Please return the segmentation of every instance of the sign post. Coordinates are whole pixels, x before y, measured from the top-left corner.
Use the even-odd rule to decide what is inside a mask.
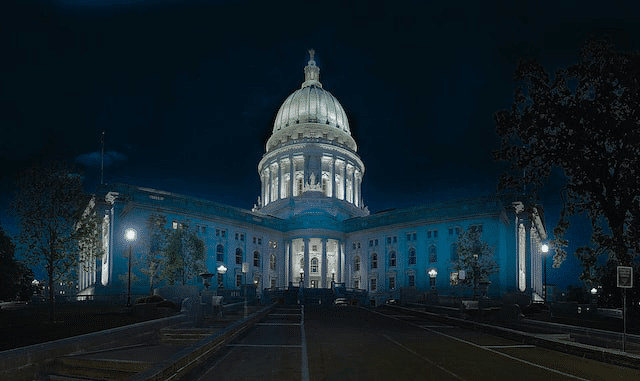
[[[622,351],[625,352],[626,350],[626,288],[633,288],[633,268],[626,266],[617,266],[617,287],[622,288],[623,294],[623,334]]]

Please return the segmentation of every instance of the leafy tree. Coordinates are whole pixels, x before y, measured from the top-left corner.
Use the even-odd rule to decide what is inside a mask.
[[[154,286],[157,282],[162,271],[163,253],[167,247],[167,240],[169,233],[166,228],[167,220],[166,216],[153,214],[148,217],[146,222],[146,226],[148,233],[147,240],[145,243],[146,249],[146,253],[143,258],[143,266],[140,271],[149,277],[149,281],[150,295],[152,295]]]
[[[640,248],[639,218],[640,214],[640,178],[636,172],[640,166],[640,119],[637,111],[640,100],[640,54],[616,51],[609,41],[586,41],[581,53],[581,61],[566,68],[557,69],[552,77],[536,60],[519,62],[514,78],[519,81],[511,109],[497,112],[493,118],[502,141],[500,150],[494,153],[497,159],[511,162],[510,172],[501,177],[500,187],[531,191],[534,196],[555,168],[561,169],[567,180],[562,192],[563,205],[557,226],[553,229],[555,250],[554,267],[559,267],[566,257],[566,232],[569,227],[569,216],[582,214],[588,217],[592,227],[592,243],[577,249],[576,254],[583,264],[582,280],[590,279],[599,257],[611,258],[621,265],[630,265]]]
[[[204,259],[204,242],[198,237],[196,232],[189,228],[186,223],[171,232],[168,237],[167,242],[167,246],[164,257],[162,274],[171,286],[178,282],[184,285],[204,271],[205,271]]]
[[[18,242],[29,265],[44,267],[47,278],[50,308],[50,320],[55,321],[55,297],[56,283],[63,281],[69,285],[78,263],[88,263],[95,254],[98,237],[97,221],[93,208],[88,207],[90,199],[84,194],[81,176],[63,163],[56,162],[43,166],[35,166],[24,172],[18,179],[16,196],[12,202],[12,208],[20,230]]]
[[[490,246],[484,241],[480,240],[482,232],[479,226],[472,226],[468,229],[460,234],[456,243],[457,259],[452,264],[453,269],[458,272],[463,271],[466,273],[464,279],[459,279],[457,285],[469,287],[473,287],[473,295],[476,299],[478,289],[481,282],[486,282],[491,275],[498,272],[499,268],[493,257],[494,248]]]

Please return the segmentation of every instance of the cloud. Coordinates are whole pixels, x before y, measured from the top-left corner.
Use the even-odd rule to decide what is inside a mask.
[[[101,153],[97,151],[79,155],[73,161],[87,168],[100,168],[101,164]],[[119,152],[115,151],[106,151],[104,155],[104,167],[108,168],[114,165],[118,164],[127,160],[127,156]]]

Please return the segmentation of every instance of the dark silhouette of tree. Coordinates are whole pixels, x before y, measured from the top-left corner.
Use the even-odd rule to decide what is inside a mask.
[[[10,237],[6,235],[1,226],[0,227],[0,300],[14,300],[18,294],[20,288],[21,270],[19,262],[16,261],[15,256],[15,246]]]
[[[167,239],[169,235],[169,231],[166,227],[167,219],[165,215],[151,214],[146,221],[146,227],[148,232],[146,244],[146,253],[143,258],[143,265],[140,271],[149,277],[150,296],[153,294],[153,289],[157,282],[162,271],[163,258],[163,254],[167,247]]]
[[[600,257],[607,257],[622,265],[630,265],[637,254],[639,248],[640,184],[639,180],[640,158],[640,74],[640,54],[616,51],[608,40],[586,41],[581,53],[581,61],[566,68],[558,69],[552,77],[536,60],[520,61],[514,77],[519,82],[511,109],[497,112],[494,117],[498,135],[502,139],[501,149],[494,153],[496,159],[510,162],[510,171],[502,176],[499,187],[531,191],[534,198],[554,168],[560,168],[566,177],[566,184],[562,191],[563,206],[557,226],[553,229],[555,250],[554,267],[558,267],[565,259],[567,242],[564,237],[569,225],[569,216],[582,214],[588,217],[592,227],[592,244],[581,247],[575,253],[583,265],[582,280],[592,279],[594,266]]]
[[[463,271],[466,273],[464,279],[459,279],[457,285],[473,288],[473,295],[476,299],[479,286],[482,282],[487,282],[491,275],[498,272],[499,268],[493,257],[494,248],[490,246],[484,241],[481,240],[481,230],[479,226],[472,226],[460,234],[456,243],[457,259],[451,263],[453,270],[458,272]]]
[[[16,218],[19,229],[18,243],[29,265],[43,267],[47,276],[47,280],[50,308],[50,320],[55,321],[55,293],[57,283],[63,281],[68,285],[75,281],[76,267],[79,263],[88,263],[95,258],[98,239],[97,221],[94,208],[90,206],[91,198],[84,194],[81,176],[65,164],[60,162],[55,162],[44,166],[34,166],[23,173],[18,179],[16,196],[12,202],[12,210]]]
[[[189,228],[188,224],[181,224],[179,227],[171,232],[167,239],[167,246],[164,253],[163,268],[162,274],[169,284],[173,285],[178,282],[184,285],[204,271],[205,271],[204,259],[204,243],[197,235],[196,231]]]

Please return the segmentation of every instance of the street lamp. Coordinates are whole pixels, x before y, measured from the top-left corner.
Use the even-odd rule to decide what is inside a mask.
[[[131,268],[132,246],[133,243],[136,239],[137,233],[135,229],[131,228],[127,228],[125,232],[125,237],[129,244],[128,270],[128,290],[127,303],[127,307],[131,307]]]
[[[227,268],[222,264],[217,268],[217,273],[219,274],[219,278],[217,284],[218,284],[218,288],[220,287],[224,287],[222,279],[221,279],[226,272],[227,272]]]
[[[544,277],[544,302],[546,305],[547,301],[547,289],[546,268],[546,260],[547,254],[549,250],[549,245],[545,243],[541,245],[541,250],[543,253],[543,257]]]

